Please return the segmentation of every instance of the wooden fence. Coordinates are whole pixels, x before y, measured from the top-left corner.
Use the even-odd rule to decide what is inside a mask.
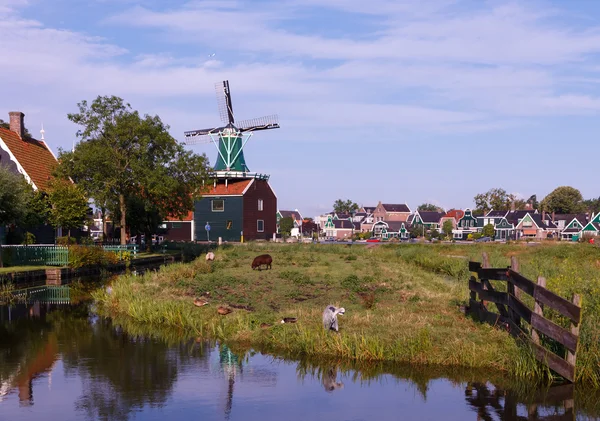
[[[574,294],[571,301],[564,299],[545,288],[546,282],[545,278],[539,277],[536,284],[519,273],[518,261],[513,256],[511,266],[506,268],[490,268],[488,255],[483,253],[483,263],[469,261],[469,270],[477,274],[477,278],[472,275],[469,281],[470,297],[469,311],[478,316],[480,320],[506,327],[510,333],[528,341],[531,345],[538,360],[545,363],[552,370],[571,382],[575,380],[576,357],[581,319],[581,300],[579,294]],[[565,359],[541,346],[540,333],[562,345],[567,350]],[[571,321],[570,329],[566,329],[544,317],[544,306],[551,308]],[[493,288],[491,280],[506,281],[506,293]],[[521,299],[521,292],[534,298],[534,309],[530,309]],[[489,311],[485,302],[494,303],[498,313]],[[530,324],[530,336],[522,322]]]

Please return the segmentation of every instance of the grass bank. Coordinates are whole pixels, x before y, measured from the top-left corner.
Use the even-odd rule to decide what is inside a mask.
[[[547,279],[547,288],[563,297],[570,299],[573,293],[582,295],[582,322],[576,374],[578,381],[592,384],[596,387],[600,387],[600,248],[589,244],[551,243],[538,245],[516,244],[431,245],[412,245],[384,246],[389,252],[393,251],[398,259],[431,273],[442,275],[461,282],[469,277],[468,268],[466,264],[468,260],[481,261],[483,251],[489,254],[491,267],[509,267],[511,257],[516,256],[520,265],[520,272],[530,279],[536,280],[539,275]],[[554,312],[545,308],[544,315],[565,328],[570,327],[570,321]],[[565,353],[561,346],[549,338],[541,338],[547,345],[559,353]],[[529,296],[523,295],[524,301],[533,309],[533,301]],[[496,283],[496,288],[506,290],[505,283]]]
[[[359,361],[389,361],[498,370],[522,377],[547,378],[548,372],[535,362],[528,351],[518,347],[506,333],[472,321],[460,312],[459,306],[467,297],[467,280],[435,273],[403,258],[396,247],[375,247],[332,245],[311,245],[252,244],[218,249],[215,263],[209,264],[200,259],[188,264],[174,264],[141,276],[121,276],[113,282],[111,295],[99,290],[94,295],[100,312],[106,315],[120,317],[125,316],[138,323],[175,328],[186,333],[259,348],[264,351],[295,356],[333,357]],[[340,334],[327,332],[322,328],[321,313],[328,303],[345,307],[346,314],[340,317]],[[274,258],[272,271],[251,271],[250,264],[255,255],[269,252]],[[210,304],[203,307],[193,306],[193,297],[210,292]],[[234,311],[226,316],[217,315],[217,305],[229,305]],[[296,317],[299,321],[294,324],[277,323],[284,317]]]

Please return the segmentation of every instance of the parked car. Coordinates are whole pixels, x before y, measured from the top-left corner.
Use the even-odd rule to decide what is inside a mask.
[[[367,242],[380,242],[380,239],[376,237],[372,237],[368,239]]]
[[[474,241],[477,242],[487,242],[491,241],[491,238],[489,237],[482,237]]]

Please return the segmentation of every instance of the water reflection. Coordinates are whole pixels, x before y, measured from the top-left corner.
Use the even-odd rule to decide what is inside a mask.
[[[280,419],[283,413],[286,419],[397,419],[400,415],[408,419],[563,420],[598,415],[598,394],[565,385],[539,390],[509,383],[502,375],[491,379],[489,374],[432,368],[425,370],[414,367],[382,364],[360,365],[337,361],[286,360],[187,337],[184,332],[132,325],[118,320],[114,322],[96,316],[84,306],[70,307],[34,303],[0,310],[0,413],[8,419],[95,419],[110,420],[190,418],[238,420]]]

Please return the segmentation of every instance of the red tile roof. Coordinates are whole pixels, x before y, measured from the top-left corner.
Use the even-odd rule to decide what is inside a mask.
[[[0,128],[0,137],[8,147],[10,151],[38,189],[43,191],[47,190],[48,185],[53,169],[58,163],[45,142],[36,140],[32,138],[21,139],[19,135],[8,129]]]
[[[215,195],[219,196],[238,195],[242,195],[244,191],[254,179],[245,179],[247,180],[231,181],[228,182],[226,187],[225,182],[221,182],[217,183],[216,188],[211,184],[201,195]]]
[[[457,221],[463,217],[464,215],[464,211],[462,210],[458,210],[454,209],[447,212],[443,217],[451,217],[457,220]]]

